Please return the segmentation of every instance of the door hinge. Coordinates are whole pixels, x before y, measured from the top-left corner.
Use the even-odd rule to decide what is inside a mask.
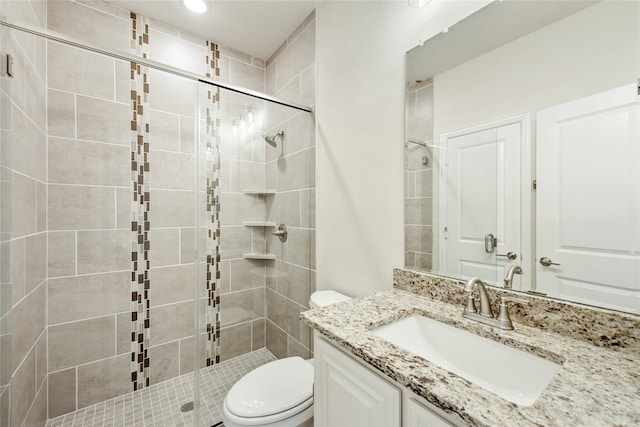
[[[532,190],[536,190],[537,188],[537,180],[533,180],[532,183]]]

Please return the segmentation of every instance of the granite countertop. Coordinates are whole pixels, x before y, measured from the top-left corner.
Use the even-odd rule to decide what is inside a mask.
[[[301,313],[301,320],[341,347],[393,380],[406,387],[446,412],[456,413],[469,425],[488,426],[502,425],[515,426],[577,426],[640,425],[640,354],[633,352],[619,352],[569,337],[514,323],[515,331],[506,331],[463,318],[461,314],[463,307],[442,302],[399,289],[377,292],[372,295]],[[518,406],[478,386],[372,334],[370,330],[412,314],[419,314],[475,333],[518,349],[530,352],[562,364],[562,368],[531,407]]]

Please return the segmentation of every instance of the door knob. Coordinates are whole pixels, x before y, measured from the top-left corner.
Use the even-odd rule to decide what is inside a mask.
[[[546,257],[541,257],[539,261],[541,265],[545,266],[545,267],[553,265],[561,265],[558,263],[554,263],[550,258]]]
[[[510,251],[505,254],[496,254],[497,257],[505,257],[510,260],[514,260],[517,259],[517,254],[511,251]]]

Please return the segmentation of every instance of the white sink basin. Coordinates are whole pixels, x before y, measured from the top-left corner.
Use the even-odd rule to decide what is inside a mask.
[[[561,368],[559,364],[529,353],[509,347],[494,341],[420,315],[414,315],[372,330],[373,334],[428,360],[439,366],[468,380],[518,405],[527,406],[532,405],[554,376]]]

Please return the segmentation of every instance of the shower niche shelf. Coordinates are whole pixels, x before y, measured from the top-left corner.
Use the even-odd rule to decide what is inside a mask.
[[[274,189],[245,189],[243,192],[244,194],[251,195],[261,196],[266,195],[272,195],[276,194],[276,190]]]
[[[267,253],[247,253],[249,254],[244,254],[243,257],[245,259],[268,260],[273,260],[277,259],[275,254]]]
[[[243,221],[243,226],[248,227],[276,227],[277,224],[275,222],[265,221],[245,221],[244,223]]]

